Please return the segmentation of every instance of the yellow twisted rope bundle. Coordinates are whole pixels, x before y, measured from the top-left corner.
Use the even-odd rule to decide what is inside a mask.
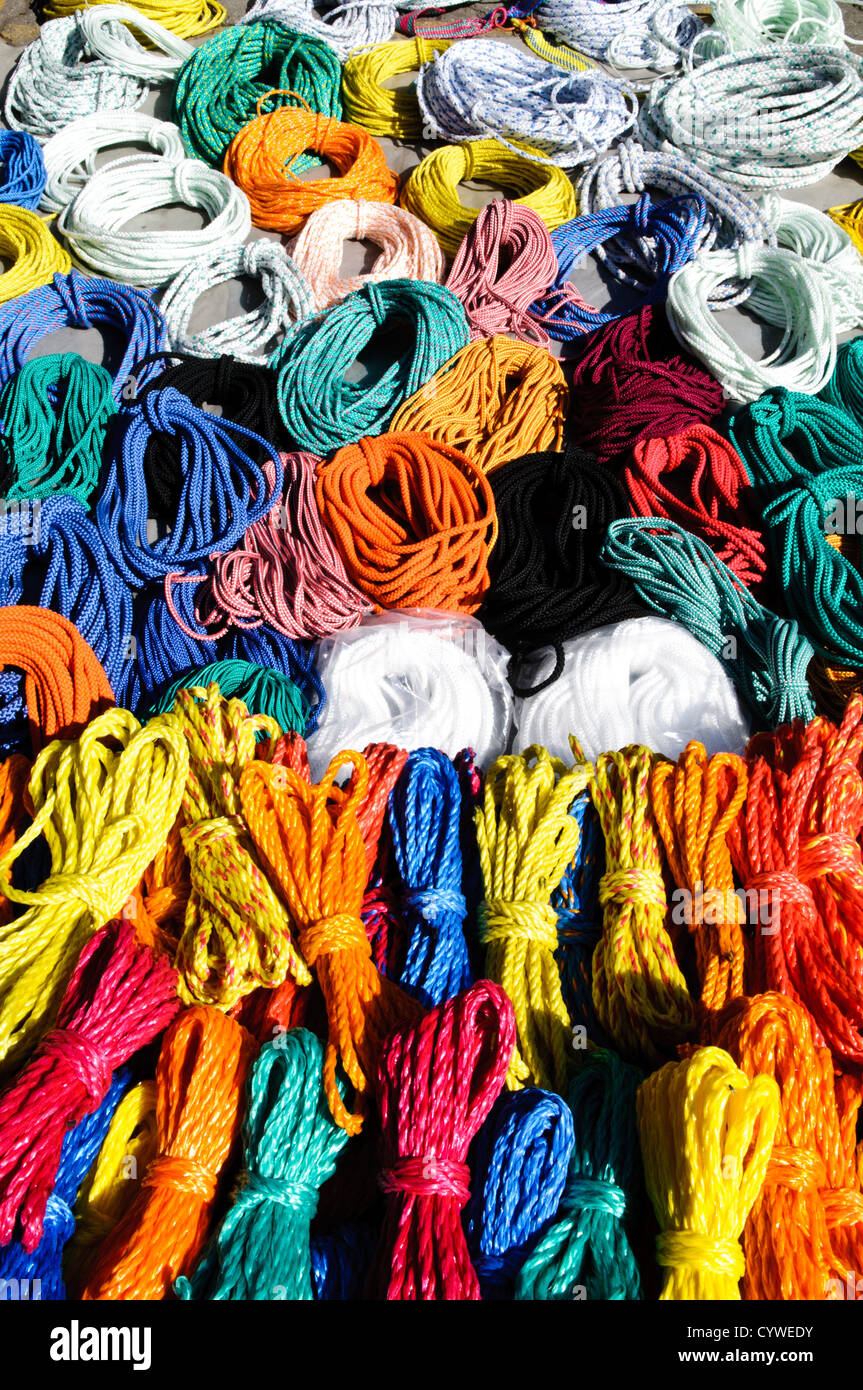
[[[485,782],[482,807],[474,813],[485,896],[480,912],[480,938],[486,944],[486,976],[502,986],[513,1003],[518,1037],[506,1081],[511,1090],[526,1084],[563,1092],[566,1080],[566,1060],[572,1025],[563,999],[559,971],[554,955],[558,945],[557,914],[549,902],[577,848],[580,834],[576,822],[567,812],[577,794],[587,786],[594,771],[589,763],[571,769],[535,744],[519,755],[503,755],[491,766]]]
[[[704,1047],[682,1062],[670,1062],[647,1078],[637,1093],[637,1114],[646,1186],[661,1232],[656,1241],[657,1263],[667,1270],[660,1300],[740,1300],[739,1283],[746,1269],[740,1238],[748,1216],[763,1187],[780,1112],[779,1090],[773,1078],[757,1075],[750,1081],[722,1048]]]
[[[67,274],[71,269],[71,260],[67,252],[51,232],[48,226],[35,212],[10,204],[2,204],[0,208],[0,256],[11,262],[10,268],[0,275],[0,303],[7,302],[49,282],[55,273]]]
[[[451,40],[429,39],[418,36],[409,41],[390,41],[356,53],[348,58],[343,68],[341,89],[345,118],[376,136],[384,136],[409,141],[421,140],[423,124],[414,86],[391,90],[384,87],[383,82],[395,76],[415,71],[451,46]]]
[[[598,1019],[621,1053],[628,1059],[658,1065],[676,1045],[691,1037],[695,1023],[694,1008],[666,926],[667,903],[657,832],[650,808],[648,790],[655,759],[648,747],[631,745],[623,750],[605,753],[598,758],[591,793],[602,827],[606,849],[606,870],[600,882],[599,898],[604,910],[603,934],[593,956],[593,997]]]
[[[157,1089],[155,1080],[146,1080],[129,1090],[118,1105],[94,1165],[79,1192],[74,1209],[76,1224],[75,1232],[65,1249],[63,1259],[64,1276],[72,1298],[76,1297],[85,1281],[93,1253],[101,1241],[111,1234],[139,1191],[140,1181],[156,1151],[157,1137],[156,1113]]]
[[[263,714],[251,716],[242,700],[223,698],[216,683],[179,690],[172,713],[186,737],[189,751],[189,773],[182,804],[184,820],[182,839],[190,864],[191,890],[175,962],[180,975],[179,996],[187,1003],[211,1004],[226,1010],[259,985],[279,985],[290,975],[301,985],[312,980],[291,936],[291,919],[263,873],[242,812],[239,787],[242,770],[258,757],[267,760],[282,731],[274,718]],[[259,731],[269,736],[269,744],[255,744]]]
[[[183,39],[205,33],[222,25],[226,18],[226,9],[216,0],[134,0],[134,7],[144,16],[155,21]],[[116,0],[46,0],[44,11],[46,19],[71,15],[76,11],[94,4],[114,3]]]
[[[445,253],[453,258],[479,213],[479,209],[465,206],[458,197],[458,185],[472,179],[495,185],[516,201],[532,209],[552,230],[578,215],[574,187],[563,170],[522,157],[494,140],[481,140],[459,145],[447,145],[433,151],[413,171],[401,195],[401,204],[430,226]]]
[[[35,813],[33,821],[0,862],[0,893],[28,909],[21,916],[0,926],[0,1075],[19,1065],[51,1022],[78,954],[93,933],[118,916],[159,848],[166,840],[178,812],[188,770],[188,757],[181,730],[171,715],[158,715],[142,727],[132,713],[115,707],[92,719],[76,741],[55,740],[42,750],[33,767],[28,790]],[[5,872],[41,833],[51,854],[51,874],[34,893],[14,889]]]
[[[828,210],[829,217],[847,232],[858,251],[863,255],[863,200],[855,203],[835,207]],[[863,158],[858,158],[863,152],[857,151],[853,156],[857,162],[863,164]]]

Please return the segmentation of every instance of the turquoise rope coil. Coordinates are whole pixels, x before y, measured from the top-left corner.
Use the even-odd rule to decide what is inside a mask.
[[[863,337],[859,337],[839,347],[836,364],[832,377],[820,394],[821,399],[834,406],[843,409],[855,419],[859,424],[863,425]]]
[[[273,717],[284,732],[304,733],[310,717],[310,707],[304,695],[288,677],[278,670],[265,668],[244,660],[236,659],[215,662],[189,670],[171,684],[153,705],[151,715],[172,710],[178,690],[198,687],[204,689],[212,682],[217,683],[223,698],[241,698],[252,715],[263,714]]]

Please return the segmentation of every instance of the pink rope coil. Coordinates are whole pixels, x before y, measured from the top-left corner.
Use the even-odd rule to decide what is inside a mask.
[[[528,313],[530,305],[552,288],[558,273],[557,259],[548,226],[533,210],[507,199],[494,201],[483,208],[457,252],[446,285],[462,302],[470,325],[473,339],[504,333],[547,347],[549,336]]]
[[[318,309],[328,308],[367,283],[399,278],[442,282],[445,268],[443,253],[431,230],[413,214],[402,208],[371,201],[357,200],[338,200],[322,206],[314,212],[292,245],[291,256],[310,286]],[[368,240],[382,248],[369,273],[344,278],[338,275],[346,240]]]

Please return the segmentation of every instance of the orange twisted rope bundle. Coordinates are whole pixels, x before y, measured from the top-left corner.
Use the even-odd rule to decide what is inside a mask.
[[[87,1300],[158,1300],[167,1297],[177,1276],[190,1274],[207,1237],[222,1174],[232,1154],[243,1115],[246,1077],[257,1048],[253,1039],[237,1022],[210,1006],[194,1006],[180,1013],[165,1034],[156,1071],[158,1140],[155,1158],[149,1163],[137,1197],[108,1240],[101,1246],[81,1296]]]
[[[31,772],[31,763],[21,754],[13,753],[0,766],[0,860],[4,859],[28,821],[32,808],[26,795]],[[11,910],[11,901],[0,895],[0,923],[7,921]],[[5,882],[11,881],[11,868],[6,871]]]
[[[155,950],[174,957],[183,929],[186,910],[190,893],[189,863],[182,840],[182,818],[178,818],[171,830],[164,846],[160,847],[153,861],[144,874],[140,883],[121,914],[132,922],[138,939]]]
[[[300,949],[306,962],[314,968],[328,1009],[328,1043],[324,1068],[324,1087],[335,1121],[353,1135],[362,1129],[362,1114],[349,1112],[336,1085],[336,1066],[339,1059],[361,1102],[373,1084],[384,1040],[397,1026],[413,1024],[423,1013],[421,1006],[375,968],[360,912],[368,873],[365,842],[356,815],[368,792],[369,766],[361,755],[348,749],[332,760],[320,784],[313,785],[291,768],[255,761],[244,769],[240,785],[243,812],[258,851],[288,905],[299,932]],[[335,781],[340,768],[350,761],[356,772],[347,788],[341,789]]]
[[[844,1286],[847,1271],[863,1269],[863,1202],[856,1174],[853,1141],[843,1134],[836,1103],[833,1070],[829,1051],[816,1045],[812,1022],[804,1008],[783,995],[771,992],[729,1004],[719,1039],[748,1077],[773,1076],[780,1088],[781,1115],[762,1193],[753,1207],[744,1231],[746,1262],[744,1295],[747,1299],[822,1300],[830,1296],[832,1279]]]
[[[384,152],[376,140],[361,128],[314,112],[309,108],[282,107],[262,116],[261,105],[270,95],[285,94],[304,100],[295,93],[267,92],[257,103],[258,116],[236,134],[224,156],[223,170],[248,195],[254,225],[290,235],[299,231],[309,216],[318,208],[337,199],[353,199],[395,204],[399,180],[387,167]],[[311,149],[338,168],[340,178],[305,180],[296,177],[290,165],[296,158]]]
[[[25,672],[25,694],[34,754],[55,737],[76,738],[93,717],[115,704],[115,697],[105,672],[91,648],[71,622],[50,610],[27,605],[0,608],[0,668],[15,667]]]
[[[487,479],[460,451],[420,433],[394,433],[364,438],[338,451],[330,462],[318,468],[317,502],[353,582],[382,609],[413,607],[476,613],[489,584],[487,562],[498,529],[493,493]]]
[[[744,993],[744,938],[741,923],[742,905],[735,893],[731,859],[726,837],[746,798],[747,776],[744,760],[732,754],[720,753],[709,759],[702,743],[690,742],[675,764],[662,761],[653,766],[650,787],[653,812],[665,849],[670,870],[690,909],[685,918],[695,941],[696,963],[701,990],[700,1004],[702,1041],[714,1042],[715,1015],[729,1000]]]

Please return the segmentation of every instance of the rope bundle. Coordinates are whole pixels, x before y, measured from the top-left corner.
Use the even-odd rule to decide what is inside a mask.
[[[601,935],[598,889],[604,863],[604,844],[599,821],[588,790],[575,798],[569,812],[578,825],[579,835],[577,850],[550,902],[557,915],[558,946],[556,953],[565,1007],[574,1026],[584,1027],[592,1041],[598,1042],[602,1038],[592,1001],[592,955]],[[565,755],[572,757],[572,750],[568,748]]]
[[[542,0],[540,11],[543,26],[581,52],[624,67],[654,67],[661,70],[676,66],[678,59],[677,49],[668,47],[658,40],[654,22],[662,11],[668,9],[668,0],[619,0],[611,5],[599,0]],[[687,15],[687,34],[697,22]],[[674,20],[678,20],[678,10],[672,6]]]
[[[560,364],[546,349],[495,333],[448,354],[439,370],[400,405],[391,421],[392,432],[419,432],[461,451],[483,474],[528,452],[560,449],[570,396]]]
[[[173,709],[179,691],[206,688],[215,682],[223,699],[237,698],[245,705],[250,715],[263,714],[274,721],[283,732],[305,733],[309,717],[308,703],[300,689],[281,671],[265,668],[248,661],[235,659],[214,662],[186,673],[171,684],[159,699],[155,712],[168,712]]]
[[[363,439],[338,451],[331,461],[317,469],[317,502],[324,521],[334,537],[350,580],[381,608],[421,608],[475,613],[488,587],[488,557],[498,534],[493,495],[488,480],[461,452],[418,433],[392,433]]]
[[[394,408],[424,385],[467,342],[468,332],[464,312],[455,295],[436,283],[403,279],[366,284],[317,319],[298,325],[285,342],[277,359],[279,411],[295,447],[324,456],[365,436],[381,433],[391,425],[394,432],[414,427],[397,423],[404,411],[393,417]],[[347,379],[347,370],[376,337],[380,340],[389,331],[384,363],[359,382]],[[392,334],[393,327],[407,325],[407,333]]]
[[[19,207],[35,210],[39,205],[45,187],[46,171],[42,149],[33,136],[24,131],[5,130],[0,132],[0,203],[10,203]]]
[[[350,0],[333,8],[329,15],[322,15],[314,8],[314,0],[257,0],[238,23],[249,24],[262,20],[271,20],[286,27],[325,41],[335,52],[341,62],[345,62],[354,49],[361,49],[376,45],[391,38],[398,17],[392,0]]]
[[[859,330],[863,325],[863,261],[848,232],[823,212],[800,203],[768,194],[761,201],[776,232],[779,246],[795,252],[824,279],[834,304],[837,334]],[[787,312],[771,280],[755,283],[748,301],[749,308],[758,312],[766,321],[782,326]]]
[[[712,42],[714,34],[729,52],[765,48],[770,44],[782,43],[830,45],[841,49],[845,42],[845,27],[842,12],[834,0],[774,0],[766,6],[755,0],[710,0],[713,28],[705,32],[705,42]]]
[[[197,1006],[183,1010],[165,1034],[156,1070],[158,1135],[155,1154],[144,1175],[137,1196],[109,1238],[102,1243],[81,1295],[84,1300],[159,1300],[169,1297],[174,1279],[190,1273],[205,1242],[220,1189],[220,1177],[234,1151],[240,1128],[246,1079],[256,1048],[253,1038],[235,1021],[214,1009]]]
[[[67,253],[38,215],[31,210],[0,202],[0,258],[11,263],[0,275],[0,303],[19,298],[32,290],[50,282],[55,273],[66,274],[71,270],[71,262]]]
[[[575,192],[563,170],[533,161],[494,140],[476,140],[464,145],[446,145],[432,152],[413,170],[400,198],[402,205],[415,214],[432,229],[446,255],[453,259],[479,213],[478,209],[463,205],[458,195],[458,186],[470,180],[493,184],[534,212],[552,229],[571,219],[577,212]]]
[[[460,246],[446,282],[447,286],[463,303],[473,338],[483,338],[505,333],[542,346],[548,346],[548,335],[527,313],[531,303],[550,289],[557,274],[557,259],[551,237],[545,223],[529,208],[506,199],[492,201],[482,209]]]
[[[189,44],[171,30],[131,5],[106,3],[102,0],[95,8],[85,5],[78,13],[77,20],[86,41],[86,50],[114,71],[141,78],[150,85],[172,82],[193,50]],[[135,37],[135,33],[142,35],[149,45],[145,48]]]
[[[308,282],[318,309],[326,309],[368,283],[397,279],[424,280],[438,282],[444,279],[444,259],[437,242],[425,224],[404,209],[379,202],[346,199],[325,204],[313,212],[291,247],[293,260]],[[345,278],[338,275],[345,240],[370,241],[381,249],[369,272]]]
[[[857,338],[843,344],[838,350],[836,365],[832,377],[820,394],[822,399],[831,405],[844,410],[859,424],[863,426],[863,339]]]
[[[416,1024],[396,1030],[382,1048],[378,1078],[378,1100],[382,1121],[385,1169],[379,1181],[387,1198],[385,1219],[369,1284],[373,1297],[402,1300],[477,1300],[480,1296],[479,1282],[468,1252],[460,1215],[470,1196],[470,1170],[466,1162],[469,1147],[501,1091],[513,1049],[515,1030],[512,1008],[502,989],[485,979],[467,991],[441,1003]]]
[[[42,608],[19,604],[14,607],[0,608],[0,669],[12,667],[25,673],[24,694],[33,750],[37,751],[53,738],[75,738],[94,716],[114,704],[114,695],[105,673],[90,647],[68,619]]]
[[[135,9],[143,16],[162,24],[172,32],[182,38],[188,38],[205,32],[222,24],[226,17],[225,8],[215,0],[136,0]],[[46,13],[56,15],[77,15],[82,7],[79,0],[47,0]],[[89,0],[89,4],[106,4],[112,0]]]
[[[370,49],[356,51],[346,59],[342,72],[342,98],[346,115],[350,121],[378,137],[385,136],[403,141],[418,141],[423,135],[423,122],[415,89],[403,88],[389,89],[382,84],[390,78],[419,70],[437,54],[445,51],[450,45],[448,40],[433,39],[418,34],[406,42],[399,40],[379,43]]]
[[[187,158],[180,133],[174,125],[137,111],[103,113],[96,111],[72,120],[48,140],[42,150],[46,173],[46,185],[39,204],[41,211],[54,214],[66,207],[96,172],[98,156],[105,150],[134,143],[147,145],[154,153],[174,163]]]

